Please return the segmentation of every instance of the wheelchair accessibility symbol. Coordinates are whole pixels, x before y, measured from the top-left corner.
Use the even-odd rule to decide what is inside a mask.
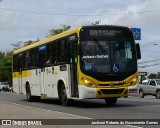
[[[119,70],[119,65],[117,64],[113,64],[112,68],[114,72],[118,72]]]

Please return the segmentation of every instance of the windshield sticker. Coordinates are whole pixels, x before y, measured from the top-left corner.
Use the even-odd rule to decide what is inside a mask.
[[[83,55],[82,59],[86,59],[99,58],[108,58],[108,55],[101,55],[89,56],[90,55],[85,56]]]
[[[94,70],[94,66],[95,67],[93,63],[86,63],[88,64],[84,64],[84,69],[87,70]]]
[[[113,63],[112,68],[114,72],[118,72],[119,70],[119,65],[118,64],[114,64]]]

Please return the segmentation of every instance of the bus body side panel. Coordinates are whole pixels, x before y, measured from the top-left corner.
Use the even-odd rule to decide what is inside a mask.
[[[40,88],[39,81],[39,77],[38,73],[39,75],[38,69],[34,69],[32,70],[28,70],[22,71],[22,77],[21,78],[19,76],[19,79],[21,79],[22,82],[22,87],[21,85],[22,90],[21,93],[25,95],[26,95],[26,85],[28,81],[30,87],[31,93],[31,95],[36,96],[40,96]],[[13,83],[15,83],[14,81]]]
[[[12,76],[13,78],[13,91],[17,93],[18,94],[20,94],[20,80],[19,76],[20,78],[19,72],[13,72]]]
[[[44,78],[43,79],[44,83],[45,93],[47,97],[52,97],[53,95],[52,96],[54,86],[55,86],[54,82],[57,80],[54,78],[56,76],[52,76],[52,67],[46,67],[44,73],[43,71]]]
[[[71,97],[70,93],[70,89],[71,90],[69,85],[70,85],[69,81],[70,77],[67,75],[71,74],[69,72],[70,70],[69,65],[60,65],[62,66],[57,66],[47,67],[43,70],[45,71],[41,71],[41,69],[37,69],[29,70],[22,71],[22,94],[26,95],[26,83],[29,82],[31,93],[32,96],[40,96],[43,94],[45,94],[47,97],[58,98],[58,93],[57,89],[58,81],[61,80],[62,80],[66,88],[67,96],[69,98]],[[14,86],[14,91],[19,94],[20,92],[20,83],[21,77],[19,76],[18,78],[14,78],[13,80]]]
[[[21,77],[22,81],[22,91],[25,96],[26,94],[26,90],[25,86],[27,81],[29,81],[29,75],[28,77],[29,71],[27,70],[23,71],[22,72],[22,79]]]
[[[26,82],[28,81],[30,85],[31,93],[32,95],[36,96],[40,96],[41,95],[40,88],[41,88],[39,82],[40,69],[33,69],[33,71],[32,69],[28,75],[28,78],[23,82],[27,81]],[[26,84],[25,82],[24,85]]]
[[[44,80],[45,86],[47,97],[59,98],[58,97],[58,81],[62,81],[64,84],[66,88],[67,96],[70,97],[69,88],[70,90],[68,82],[69,81],[68,79],[69,65],[65,64],[63,65],[57,66],[47,67],[46,70]]]
[[[59,66],[52,66],[50,67],[46,67],[44,73],[44,80],[43,78],[44,83],[45,93],[47,97],[51,97],[58,98],[57,86],[58,76],[57,77],[58,73]]]
[[[67,95],[67,98],[71,98],[71,87],[70,76],[69,78],[70,74],[70,65],[68,64],[69,65],[66,64],[64,65],[59,66],[59,69],[58,80],[62,80],[65,86],[66,91]]]

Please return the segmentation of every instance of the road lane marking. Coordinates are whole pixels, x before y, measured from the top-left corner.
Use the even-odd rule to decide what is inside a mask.
[[[68,115],[81,118],[88,119],[92,119],[94,118],[90,118],[82,116],[71,114],[63,112],[50,110],[36,107],[34,107],[26,105],[18,104],[13,102],[1,101],[0,102],[4,103],[11,104],[24,107],[37,109],[40,110],[42,110],[50,112],[55,112],[56,113]]]
[[[144,128],[142,127],[132,125],[125,125],[127,126],[135,128]]]
[[[61,114],[63,114],[76,117],[80,118],[89,119],[93,119],[94,121],[94,118],[91,118],[77,115],[67,113],[63,112],[55,111],[41,108],[29,106],[27,105],[18,104],[13,102],[1,101],[0,102],[4,103],[11,104],[18,106],[20,106],[28,108],[33,108],[39,110],[41,110],[49,112],[53,112]],[[134,128],[144,128],[142,127],[132,125],[123,125],[126,126]]]

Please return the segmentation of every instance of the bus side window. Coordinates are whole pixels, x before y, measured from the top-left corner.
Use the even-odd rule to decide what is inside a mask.
[[[25,63],[25,67],[26,69],[31,67],[31,51],[29,50],[30,51],[26,51],[25,58],[26,59]]]
[[[56,64],[57,62],[57,42],[55,41],[53,42],[52,43],[51,47],[51,51],[52,61],[51,59],[52,63],[52,64]]]
[[[33,48],[31,51],[31,67],[33,68],[38,67],[38,60],[39,62],[38,55],[38,48]]]
[[[52,50],[51,49],[52,44],[50,43],[48,44],[47,45],[47,54],[46,61],[46,65],[48,65],[52,64],[52,58],[51,54]]]
[[[65,39],[61,39],[63,40],[59,40],[57,43],[57,59],[58,63],[66,63],[67,61],[67,44]]]
[[[19,71],[24,69],[25,68],[26,58],[25,60],[25,55],[26,55],[24,51],[23,53],[19,53],[18,56],[18,66],[19,70],[18,68]]]
[[[55,41],[50,43],[47,45],[47,52],[46,65],[51,65],[52,63],[52,65],[56,64],[57,60],[57,56],[56,58],[57,52],[57,42]]]
[[[26,68],[26,52],[23,52],[19,58],[20,63],[19,61],[20,67],[21,71],[22,70]]]
[[[18,55],[13,56],[14,59],[13,60],[13,71],[18,71],[19,67],[18,60]]]

